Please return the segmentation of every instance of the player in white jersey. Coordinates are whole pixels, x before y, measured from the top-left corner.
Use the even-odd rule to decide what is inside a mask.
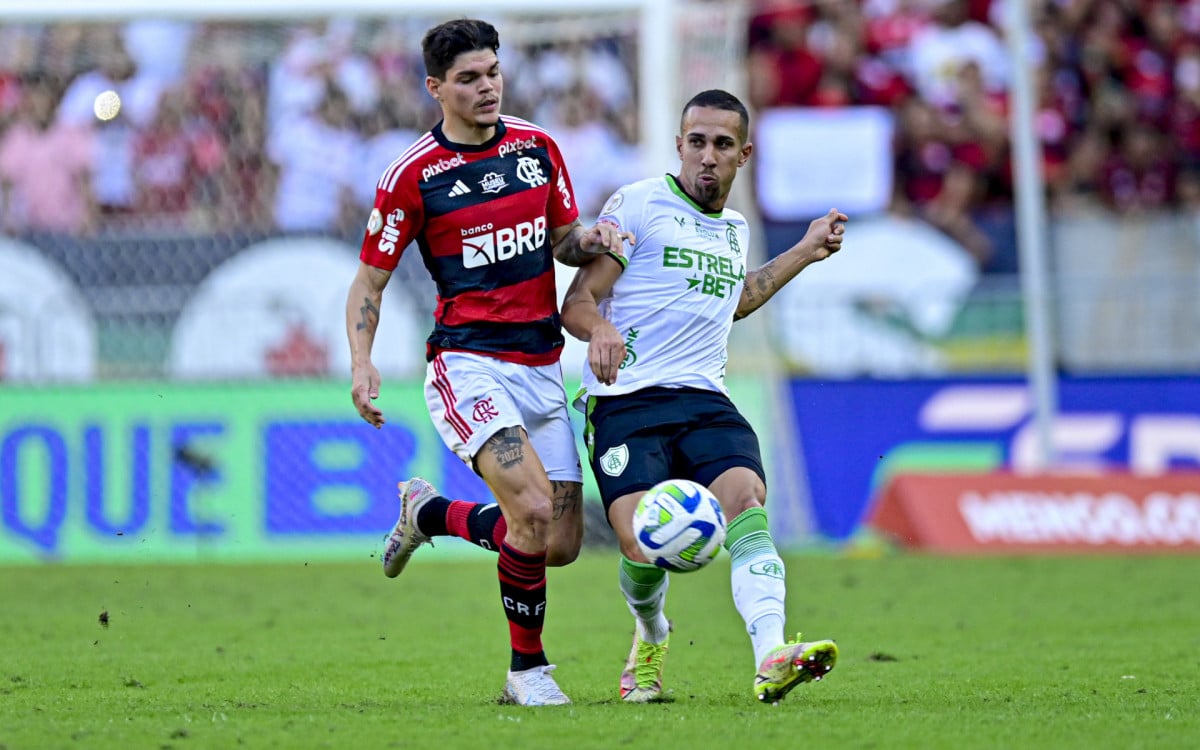
[[[840,250],[847,216],[834,209],[812,222],[802,240],[758,269],[745,269],[748,229],[743,215],[724,207],[737,172],[752,155],[746,106],[728,92],[712,90],[695,95],[683,109],[677,147],[681,162],[680,173],[630,184],[611,196],[598,219],[634,236],[632,248],[579,269],[565,298],[561,319],[569,332],[589,345],[579,405],[586,404],[589,462],[620,545],[620,587],[635,618],[633,645],[619,687],[625,701],[646,702],[663,698],[662,675],[671,627],[664,613],[668,576],[640,553],[632,529],[632,515],[641,494],[667,478],[688,478],[706,485],[717,496],[729,521],[725,546],[730,552],[733,599],[750,635],[757,670],[753,687],[758,700],[774,704],[800,683],[820,679],[835,665],[838,651],[833,641],[784,641],[785,570],[767,525],[765,478],[756,434],[728,397],[723,377],[732,322],[753,312],[807,266]]]

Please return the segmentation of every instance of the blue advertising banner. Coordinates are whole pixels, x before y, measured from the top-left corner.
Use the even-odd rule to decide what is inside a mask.
[[[799,379],[791,381],[794,422],[808,474],[816,533],[835,540],[852,537],[869,509],[870,500],[889,477],[901,472],[979,472],[1005,468],[1019,471],[1037,466],[1038,450],[1031,393],[1022,379],[887,381],[826,381]],[[1136,378],[1062,379],[1059,383],[1059,409],[1052,428],[1060,468],[1091,470],[1120,469],[1152,474],[1171,470],[1200,468],[1200,378]]]

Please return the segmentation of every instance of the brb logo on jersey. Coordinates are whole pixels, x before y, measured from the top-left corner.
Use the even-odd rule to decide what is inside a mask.
[[[482,267],[505,261],[528,252],[535,252],[543,247],[547,237],[545,216],[541,216],[531,222],[522,222],[513,227],[503,227],[496,230],[491,222],[468,229],[461,230],[463,237],[462,251],[464,268],[468,269]]]

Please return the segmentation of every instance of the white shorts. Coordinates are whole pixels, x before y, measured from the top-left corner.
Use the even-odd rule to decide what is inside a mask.
[[[524,428],[550,480],[582,482],[582,469],[568,410],[560,364],[528,366],[470,353],[444,351],[427,364],[425,395],[430,416],[445,444],[469,466],[474,468],[473,459],[490,437],[503,428],[520,426]]]

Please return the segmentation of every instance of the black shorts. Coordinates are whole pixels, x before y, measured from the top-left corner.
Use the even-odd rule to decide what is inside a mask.
[[[648,489],[661,481],[671,478],[691,479],[707,486],[726,470],[735,467],[747,467],[765,481],[758,439],[751,426],[725,394],[704,390],[652,387],[627,395],[588,398],[585,434],[589,462],[606,510],[618,497]]]

